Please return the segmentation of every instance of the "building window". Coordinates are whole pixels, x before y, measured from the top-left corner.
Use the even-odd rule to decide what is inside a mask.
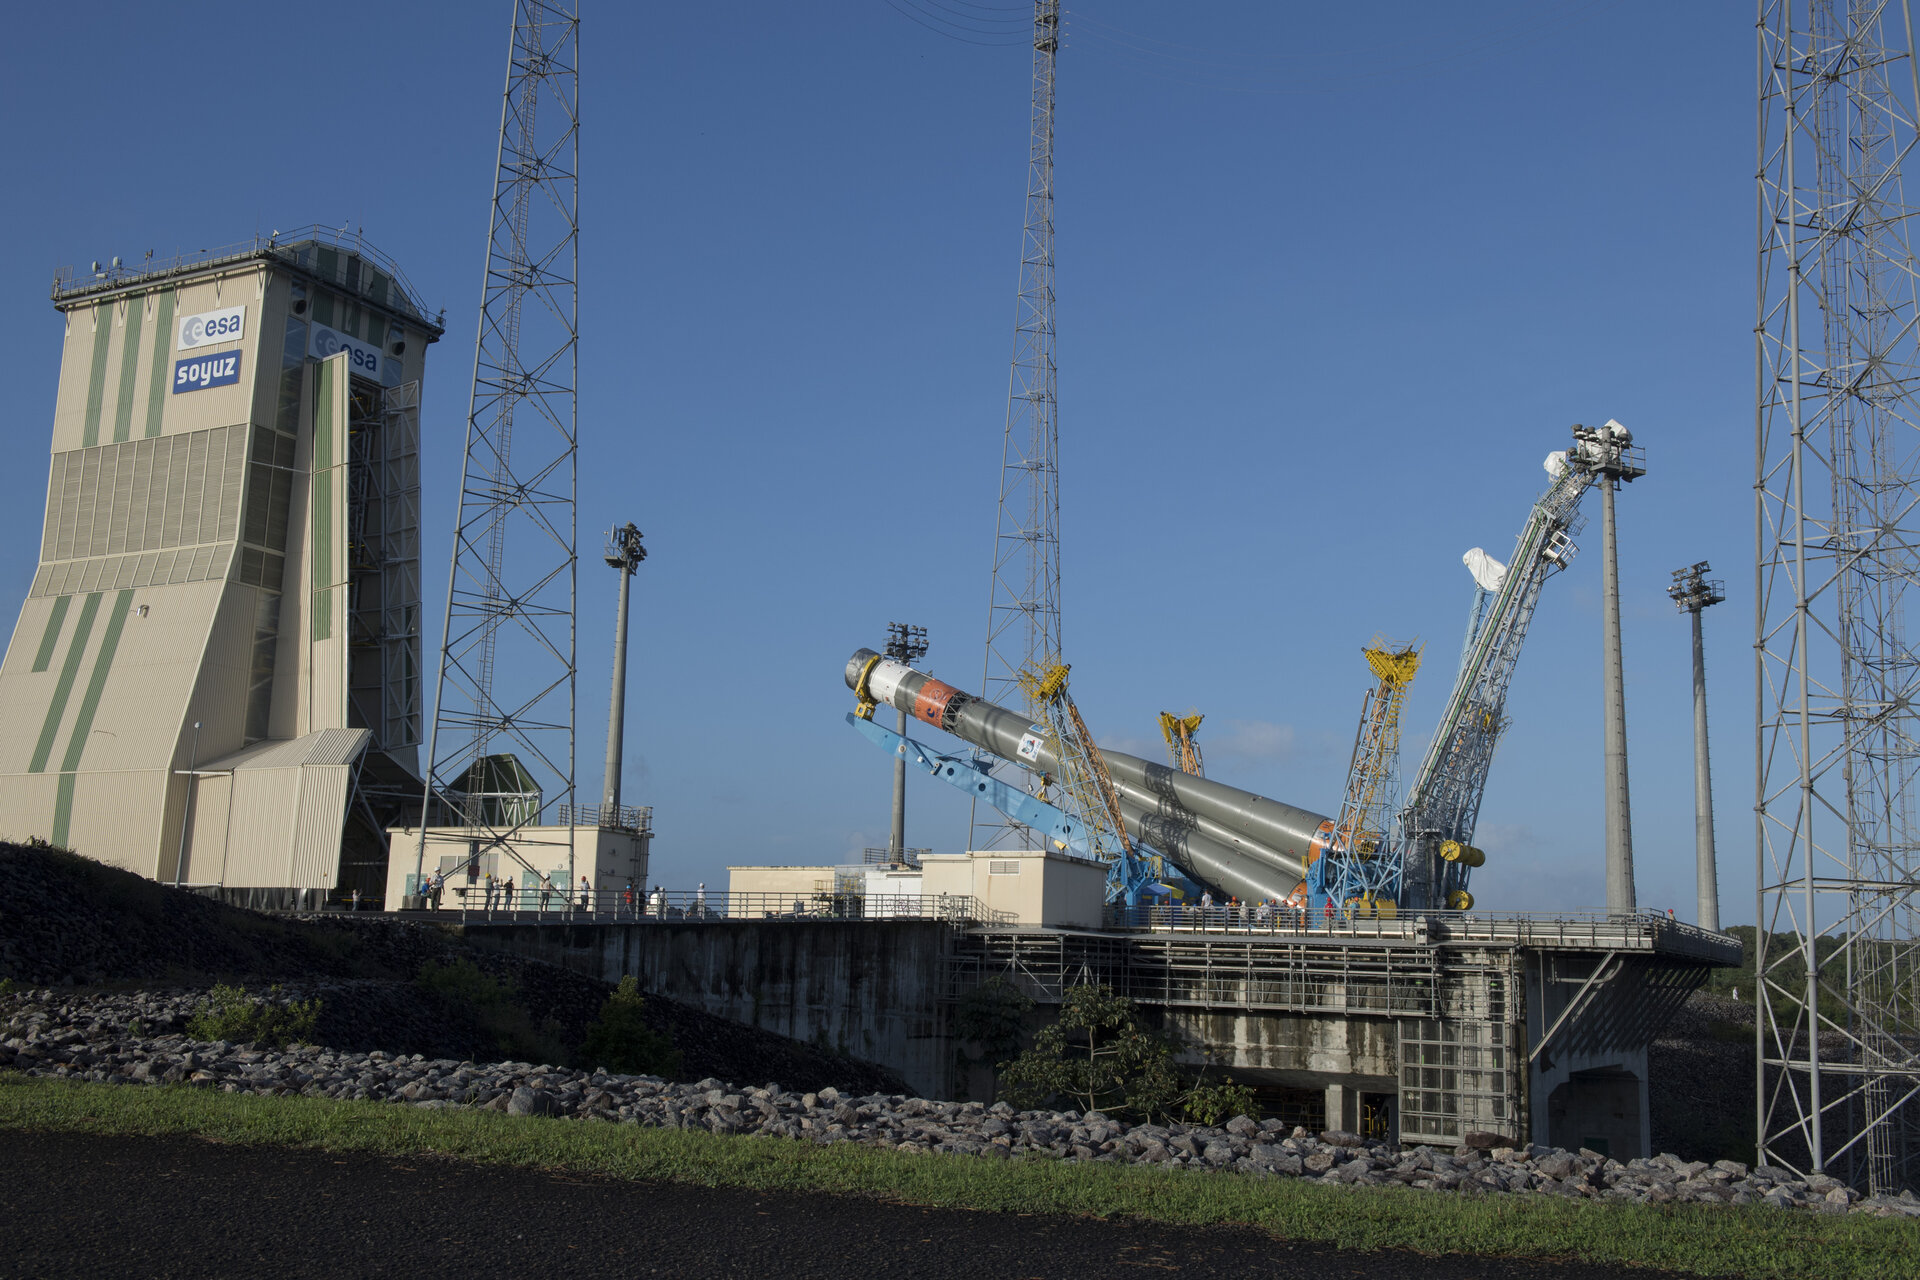
[[[261,592],[256,603],[245,726],[245,741],[251,743],[266,738],[270,729],[274,670],[279,631],[280,596],[278,592]]]
[[[988,867],[989,875],[1016,875],[1020,873],[1021,865],[1020,860],[990,860]]]

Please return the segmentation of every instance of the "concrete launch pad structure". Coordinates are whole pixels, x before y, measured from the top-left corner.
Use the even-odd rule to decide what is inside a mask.
[[[993,1082],[953,1029],[959,1001],[989,980],[1004,979],[1035,1002],[1032,1025],[1051,1021],[1068,987],[1099,982],[1134,1000],[1180,1047],[1181,1057],[1255,1087],[1265,1110],[1314,1127],[1340,1127],[1410,1144],[1456,1145],[1470,1132],[1572,1148],[1584,1146],[1624,1159],[1649,1154],[1648,1047],[1670,1014],[1719,966],[1739,963],[1736,940],[1650,914],[1626,917],[1435,914],[1359,922],[1340,930],[1262,928],[1190,911],[1142,928],[1113,917],[1100,929],[890,918],[774,919],[759,913],[691,919],[541,918],[531,913],[470,914],[461,929],[479,944],[552,961],[610,982],[635,974],[643,987],[734,1019],[892,1067],[925,1097],[990,1097]]]

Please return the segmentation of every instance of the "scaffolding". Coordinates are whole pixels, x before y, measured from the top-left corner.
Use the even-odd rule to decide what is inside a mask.
[[[1758,1145],[1763,1163],[1837,1177],[1870,1194],[1896,1192],[1920,1181],[1920,826],[1915,816],[1920,658],[1905,627],[1905,589],[1920,579],[1920,355],[1914,342],[1920,311],[1901,161],[1920,139],[1913,27],[1905,6],[1761,0],[1758,27],[1759,115],[1756,361],[1756,773]]]
[[[571,0],[515,0],[463,465],[423,807],[432,813],[437,797],[465,790],[481,763],[509,755],[538,778],[540,805],[462,806],[471,846],[504,849],[530,871],[538,870],[519,851],[555,805],[576,806],[577,544],[578,13]],[[564,845],[569,879],[575,874],[572,829],[545,838]],[[427,827],[422,823],[415,870],[424,857]]]
[[[1392,837],[1392,819],[1395,806],[1402,711],[1409,688],[1420,666],[1421,652],[1418,641],[1402,645],[1378,635],[1362,653],[1376,681],[1364,698],[1347,777],[1345,794],[1319,879],[1337,912],[1347,917],[1389,913],[1396,909],[1402,867]]]
[[[1060,36],[1060,0],[1034,0],[1029,169],[1016,316],[1015,348],[1011,364],[998,501],[982,696],[988,701],[1011,706],[1023,672],[1051,668],[1061,661],[1058,453],[1054,311],[1054,210],[1053,173],[1055,66]],[[976,799],[970,815],[970,848],[1038,848],[1041,837]],[[994,763],[992,769],[1001,774],[1015,767]],[[1039,707],[1029,703],[1030,714],[1040,719]]]

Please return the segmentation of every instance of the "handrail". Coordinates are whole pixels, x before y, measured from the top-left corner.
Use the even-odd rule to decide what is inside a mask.
[[[488,889],[484,881],[471,883],[457,876],[447,880],[436,904],[401,909],[417,912],[458,914],[462,922],[537,923],[550,920],[651,923],[856,920],[863,921],[934,920],[956,925],[1012,926],[1018,918],[1013,912],[988,908],[972,895],[849,894],[814,891],[783,893],[630,889],[562,891],[560,885],[544,891],[535,885]]]
[[[1390,916],[1335,915],[1312,917],[1306,910],[1281,906],[1262,909],[1252,904],[1218,904],[1204,908],[1180,903],[1130,907],[1114,903],[1105,909],[1104,928],[1127,931],[1191,933],[1277,934],[1394,939],[1429,943],[1483,941],[1578,947],[1609,948],[1637,940],[1650,949],[1665,943],[1678,943],[1682,949],[1720,953],[1741,946],[1736,938],[1648,911],[1629,913],[1585,912],[1484,912],[1430,911]]]

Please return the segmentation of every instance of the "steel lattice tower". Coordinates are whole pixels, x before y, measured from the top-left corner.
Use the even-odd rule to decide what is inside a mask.
[[[571,821],[575,802],[577,383],[578,13],[572,0],[515,0],[463,469],[434,722],[428,750],[427,823],[448,809],[482,847],[499,843],[527,826]],[[481,759],[510,751],[542,790],[539,804],[515,797],[515,781]],[[566,839],[569,884],[573,873],[571,839]]]
[[[1014,346],[1009,385],[982,692],[989,701],[1011,706],[1026,705],[1037,722],[1043,715],[1022,690],[1021,673],[1047,671],[1061,663],[1058,455],[1054,311],[1054,134],[1055,66],[1060,34],[1060,0],[1034,0],[1029,171]],[[975,801],[971,821],[970,848],[1037,847],[1036,836]]]
[[[1916,931],[1916,706],[1920,667],[1904,625],[1905,595],[1920,569],[1920,376],[1916,275],[1900,159],[1915,143],[1920,93],[1908,7],[1860,0],[1760,0],[1758,29],[1759,121],[1756,472],[1757,940],[1758,1155],[1766,1163],[1829,1173],[1870,1191],[1897,1190],[1920,1179],[1914,1139],[1920,1128],[1920,935]]]

